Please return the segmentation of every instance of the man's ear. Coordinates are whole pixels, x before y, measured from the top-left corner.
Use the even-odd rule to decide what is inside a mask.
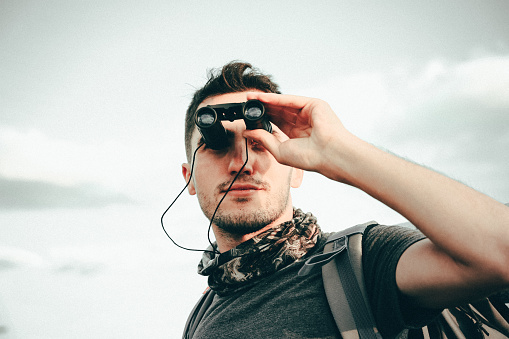
[[[296,188],[300,187],[301,183],[302,183],[304,171],[302,169],[294,168],[293,167],[292,171],[290,184],[292,188]]]
[[[182,173],[186,183],[188,182],[191,175],[191,168],[189,164],[187,163],[183,163],[182,166]],[[196,191],[193,180],[191,180],[187,188],[190,195],[195,195],[196,193]]]

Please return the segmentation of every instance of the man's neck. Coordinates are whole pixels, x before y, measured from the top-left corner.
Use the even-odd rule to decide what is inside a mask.
[[[255,232],[243,235],[239,235],[228,233],[218,228],[217,226],[213,225],[214,234],[215,234],[219,252],[221,253],[226,252],[242,243],[271,228],[274,224],[270,224],[265,227]]]
[[[287,221],[291,220],[293,217],[293,208],[291,204],[290,207],[278,218],[274,221],[263,228],[255,232],[243,235],[233,234],[226,232],[218,227],[214,223],[212,226],[217,243],[219,252],[221,253],[226,252],[237,246],[242,243],[262,233],[275,226]]]

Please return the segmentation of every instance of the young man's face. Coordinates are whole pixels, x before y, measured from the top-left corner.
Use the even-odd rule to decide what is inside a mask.
[[[277,224],[291,219],[293,214],[292,204],[290,194],[290,187],[298,187],[302,179],[302,171],[279,164],[269,152],[259,145],[253,143],[248,140],[248,161],[222,203],[214,218],[213,224],[223,231],[238,235],[248,234],[259,230],[270,224]],[[188,189],[191,194],[197,194],[201,209],[209,220],[212,216],[218,204],[235,176],[241,169],[246,159],[246,141],[242,136],[242,131],[246,128],[243,120],[236,120],[232,122],[223,120],[223,124],[229,136],[229,146],[222,150],[216,151],[202,146],[196,155],[194,166],[193,178]],[[248,100],[245,92],[235,92],[216,96],[208,98],[201,103],[199,107],[218,104],[244,102]],[[195,126],[191,141],[193,152],[201,143],[201,135]],[[186,180],[190,178],[191,164],[183,164],[183,174]],[[273,124],[274,135],[281,140],[289,139]]]

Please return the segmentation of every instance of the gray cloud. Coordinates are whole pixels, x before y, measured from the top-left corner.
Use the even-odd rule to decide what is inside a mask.
[[[417,156],[428,165],[447,174],[451,174],[467,184],[481,190],[490,195],[506,202],[509,197],[509,182],[506,177],[509,172],[509,130],[509,105],[504,103],[493,104],[492,102],[462,95],[441,96],[430,100],[418,106],[409,107],[403,119],[399,120],[392,131],[386,131],[384,137],[386,145],[400,155],[412,157]]]
[[[372,125],[371,141],[400,155],[411,159],[451,176],[504,202],[509,201],[509,182],[506,177],[509,172],[509,108],[508,92],[509,86],[509,55],[502,56],[488,56],[470,60],[459,64],[436,61],[431,62],[425,69],[413,75],[403,72],[399,74],[380,75],[380,83],[378,87],[372,85],[375,101],[374,105],[365,107],[375,112],[366,121]]]
[[[15,268],[19,266],[17,263],[11,260],[9,260],[5,258],[0,258],[0,271]]]
[[[129,203],[133,203],[132,199],[123,194],[109,191],[97,185],[86,185],[64,186],[48,182],[11,179],[0,177],[0,209],[40,209],[63,208],[81,208],[100,207],[118,203],[122,204]]]
[[[509,106],[495,106],[490,103],[465,97],[457,97],[431,101],[419,107],[410,108],[401,124],[398,128],[398,132],[401,137],[409,141],[424,140],[452,143],[471,147],[461,147],[462,153],[473,146],[477,150],[491,144],[497,144],[506,145],[509,141]],[[487,153],[479,154],[482,159],[486,159]],[[499,150],[504,148],[495,147]]]
[[[101,272],[105,269],[105,264],[98,262],[86,261],[82,261],[69,259],[69,261],[62,263],[54,268],[55,272],[62,273],[71,273],[83,275],[90,275],[97,274]]]

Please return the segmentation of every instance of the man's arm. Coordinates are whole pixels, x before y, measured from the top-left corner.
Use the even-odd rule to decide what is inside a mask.
[[[429,238],[418,242],[405,251],[398,264],[396,278],[399,289],[422,306],[439,308],[474,300],[500,290],[509,288],[509,208],[485,195],[449,178],[380,150],[356,137],[346,130],[331,108],[322,100],[286,95],[251,93],[247,99],[258,99],[265,103],[272,121],[291,139],[282,143],[264,130],[245,131],[245,136],[262,144],[280,163],[320,173],[331,179],[357,187],[402,214]]]

